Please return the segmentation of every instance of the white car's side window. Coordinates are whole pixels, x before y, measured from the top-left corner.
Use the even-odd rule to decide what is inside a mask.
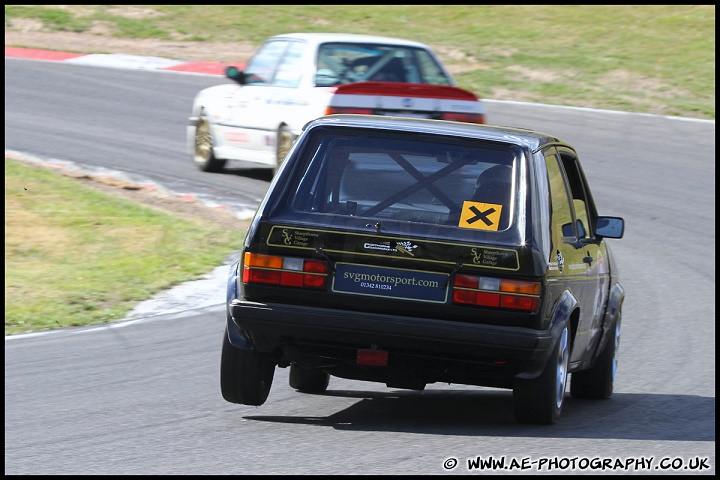
[[[246,71],[249,75],[249,83],[256,84],[269,84],[272,80],[273,75],[280,59],[287,46],[288,41],[271,41],[264,44],[251,59],[246,67]]]
[[[272,81],[272,85],[281,87],[296,88],[300,85],[302,78],[302,59],[307,44],[299,42],[290,42],[278,66],[274,77]]]

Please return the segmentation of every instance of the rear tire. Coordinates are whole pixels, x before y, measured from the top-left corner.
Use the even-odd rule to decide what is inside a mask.
[[[276,161],[276,165],[274,169],[274,174],[278,171],[285,159],[295,140],[294,136],[288,126],[282,126],[278,131],[277,142]]]
[[[322,393],[326,391],[329,384],[329,374],[320,370],[304,368],[296,365],[290,365],[289,383],[290,387],[304,393]]]
[[[551,356],[540,376],[533,379],[517,379],[514,385],[513,397],[514,416],[518,422],[529,424],[554,424],[558,419],[562,409],[568,374],[568,365],[570,354],[570,341],[569,326],[565,325]]]
[[[618,360],[618,354],[621,332],[621,317],[619,311],[617,317],[613,330],[613,337],[609,339],[603,350],[598,357],[594,366],[587,370],[575,372],[571,375],[571,380],[570,391],[573,398],[586,399],[607,399],[612,395]]]
[[[273,379],[276,364],[270,356],[258,353],[253,350],[238,349],[230,343],[226,329],[223,341],[220,378],[222,396],[227,402],[240,404],[258,406],[264,404],[269,394]]]
[[[193,159],[201,170],[207,172],[222,172],[227,161],[215,158],[214,153],[214,143],[211,128],[209,121],[205,115],[200,115],[195,132],[195,145]]]

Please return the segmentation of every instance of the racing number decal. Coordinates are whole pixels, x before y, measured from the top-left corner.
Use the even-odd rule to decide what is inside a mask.
[[[468,228],[484,230],[497,231],[499,226],[500,218],[503,206],[496,204],[484,203],[469,201],[464,201],[458,226],[462,228]]]

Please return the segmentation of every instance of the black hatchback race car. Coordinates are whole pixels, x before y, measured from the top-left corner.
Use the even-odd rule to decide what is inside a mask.
[[[221,390],[225,401],[248,405],[262,405],[268,397],[276,367],[290,367],[290,386],[304,393],[322,393],[328,388],[330,376],[384,383],[389,387],[422,390],[429,383],[439,382],[513,389],[514,416],[522,423],[555,424],[562,409],[569,374],[573,397],[602,399],[611,396],[615,375],[624,295],[614,258],[604,239],[623,237],[623,218],[599,216],[575,149],[557,138],[528,130],[433,120],[357,115],[332,115],[308,123],[271,184],[249,227],[239,262],[231,267],[227,296],[227,324],[221,357]]]

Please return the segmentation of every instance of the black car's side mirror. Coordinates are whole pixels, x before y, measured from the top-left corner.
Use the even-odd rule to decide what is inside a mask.
[[[624,222],[623,218],[617,217],[598,217],[596,222],[595,231],[595,235],[600,238],[604,237],[611,238],[622,238],[624,231]]]

